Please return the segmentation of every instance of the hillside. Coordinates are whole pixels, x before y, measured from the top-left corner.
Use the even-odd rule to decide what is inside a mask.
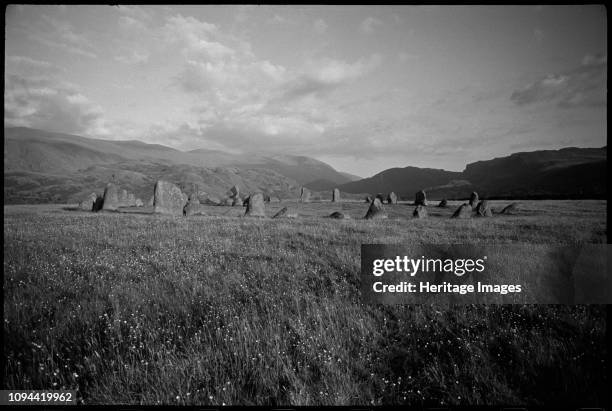
[[[371,193],[395,191],[404,199],[412,200],[415,192],[424,188],[430,199],[466,199],[472,191],[476,191],[482,196],[493,198],[582,198],[604,199],[607,194],[607,153],[606,148],[579,148],[571,147],[557,150],[546,150],[516,153],[509,156],[468,164],[463,172],[451,172],[443,170],[411,167],[388,169],[372,177],[339,186],[339,190],[355,193],[367,192]]]
[[[258,190],[280,197],[297,197],[302,184],[322,177],[341,183],[350,180],[325,163],[303,156],[277,155],[245,155],[202,149],[185,152],[168,147],[136,141],[123,141],[103,140],[20,127],[5,129],[4,152],[4,203],[74,202],[93,191],[101,192],[107,182],[113,180],[147,200],[157,178],[164,178],[181,185],[188,191],[195,183],[202,192],[221,199],[232,185],[238,185],[243,192]]]

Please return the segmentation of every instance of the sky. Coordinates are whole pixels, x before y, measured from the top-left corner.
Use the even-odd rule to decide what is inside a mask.
[[[504,156],[514,152],[567,147],[601,147],[607,144],[607,21],[605,8],[595,5],[565,6],[269,6],[243,5],[173,6],[15,5],[7,7],[5,31],[5,126],[24,126],[111,140],[137,140],[188,150],[203,148],[239,153],[271,153],[305,155],[327,162],[336,169],[366,177],[392,167],[418,166],[460,171],[470,162]]]

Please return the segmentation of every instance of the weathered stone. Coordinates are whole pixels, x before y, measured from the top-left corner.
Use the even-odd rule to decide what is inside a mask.
[[[89,196],[79,203],[78,207],[80,210],[87,211],[93,211],[95,200],[96,202],[97,196],[95,193],[91,193]]]
[[[154,213],[181,215],[183,212],[183,208],[187,201],[187,196],[181,191],[179,187],[172,183],[162,180],[158,180],[155,185],[154,194]]]
[[[518,211],[518,203],[512,203],[502,209],[501,214],[513,214]]]
[[[446,199],[442,199],[438,205],[438,207],[442,208],[446,208],[448,205],[448,203]]]
[[[382,203],[379,198],[375,198],[371,203],[369,208],[365,216],[363,217],[366,219],[382,219],[387,218],[387,215],[384,210]]]
[[[275,214],[272,218],[297,218],[298,214],[295,212],[290,212],[288,208],[289,207],[284,207]]]
[[[231,198],[238,197],[240,196],[240,191],[238,186],[236,185],[235,185],[229,190],[229,194]]]
[[[230,198],[226,198],[228,199],[225,199],[224,204],[225,202],[225,205],[229,206],[233,206],[235,199]]]
[[[119,194],[119,187],[113,183],[108,183],[105,189],[103,199],[103,203],[102,210],[115,211],[120,207]]]
[[[231,203],[232,206],[243,206],[245,200],[241,199],[241,198],[239,195],[232,198],[231,199],[232,202]]]
[[[131,207],[135,207],[136,205],[136,199],[133,193],[128,193],[127,201],[127,205]]]
[[[143,207],[144,205],[143,201],[139,198],[136,198],[135,202],[135,206],[138,207]]]
[[[413,217],[420,218],[418,219],[426,218],[428,215],[426,207],[422,205],[417,205],[413,212]]]
[[[329,218],[336,219],[350,219],[350,216],[338,211],[336,211],[329,215]]]
[[[478,195],[476,192],[472,192],[470,196],[469,205],[473,210],[477,207],[479,199]]]
[[[387,197],[387,203],[390,204],[397,204],[398,198],[396,194],[394,192],[390,192]]]
[[[264,194],[264,202],[269,203],[270,203],[271,199],[271,198],[268,194]]]
[[[300,200],[301,202],[306,203],[310,201],[311,192],[306,188],[304,187],[301,188]]]
[[[249,200],[246,211],[245,216],[250,217],[265,217],[265,206],[264,201],[263,194],[258,192],[249,196]]]
[[[154,204],[154,196],[151,196],[148,201],[147,204],[147,206],[152,207]]]
[[[452,218],[470,218],[472,213],[472,209],[469,204],[465,203],[464,203],[457,209],[451,217]]]
[[[492,217],[492,211],[489,205],[487,200],[481,200],[477,206],[476,211],[476,216],[483,217]]]
[[[332,192],[332,202],[339,202],[340,200],[340,193],[339,189],[335,188]]]
[[[415,194],[415,199],[414,204],[418,206],[418,205],[427,206],[426,194],[424,190],[421,190]]]

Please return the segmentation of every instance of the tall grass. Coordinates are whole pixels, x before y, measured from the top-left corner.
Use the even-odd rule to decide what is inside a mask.
[[[358,285],[360,243],[445,242],[520,242],[531,243],[605,242],[605,202],[528,202],[520,216],[461,221],[444,218],[454,210],[432,210],[430,220],[409,220],[412,208],[404,205],[388,207],[389,221],[335,220],[320,218],[341,207],[359,218],[368,205],[316,203],[296,206],[304,218],[293,220],[240,219],[227,214],[229,207],[209,207],[210,217],[182,218],[136,214],[96,214],[66,211],[57,206],[4,206],[4,322],[5,386],[10,389],[77,389],[80,400],[86,404],[307,405],[452,404],[499,404],[536,405],[545,403],[602,405],[606,391],[605,309],[601,306],[372,306],[361,304]]]

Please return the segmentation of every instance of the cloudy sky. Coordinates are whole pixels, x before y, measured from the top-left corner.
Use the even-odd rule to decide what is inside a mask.
[[[5,68],[5,126],[26,126],[105,139],[135,139],[182,149],[208,148],[236,152],[270,152],[307,155],[323,160],[340,170],[366,177],[390,167],[418,166],[462,170],[468,162],[525,151],[573,146],[598,147],[606,145],[607,23],[604,7],[592,6],[190,6],[9,6],[6,13]]]

